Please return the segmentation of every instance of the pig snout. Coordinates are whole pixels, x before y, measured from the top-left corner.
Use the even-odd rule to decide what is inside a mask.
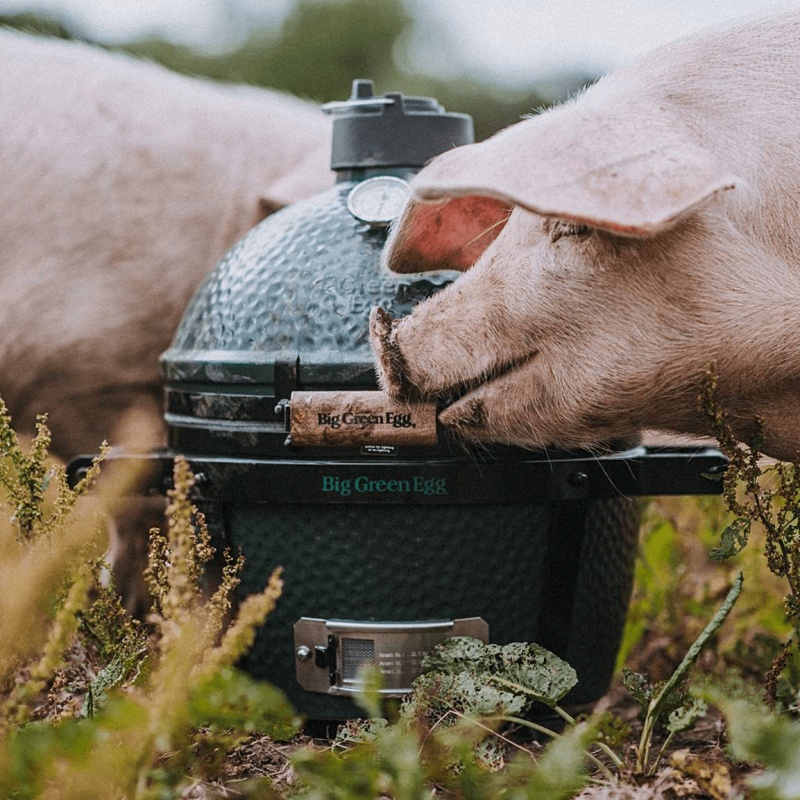
[[[677,42],[602,80],[571,102],[518,123],[482,143],[457,148],[434,159],[413,181],[413,199],[393,228],[384,252],[385,267],[396,272],[460,268],[464,274],[401,321],[376,308],[370,326],[381,386],[392,395],[408,399],[457,397],[440,415],[440,421],[469,439],[529,446],[587,447],[650,427],[690,435],[706,435],[711,427],[698,398],[709,365],[717,372],[718,401],[730,410],[736,435],[751,436],[760,417],[766,437],[765,453],[793,459],[800,449],[800,335],[793,311],[800,299],[800,251],[791,234],[800,222],[800,102],[788,88],[790,75],[800,67],[800,14],[794,12]],[[786,55],[773,67],[787,79],[758,67],[776,51]]]

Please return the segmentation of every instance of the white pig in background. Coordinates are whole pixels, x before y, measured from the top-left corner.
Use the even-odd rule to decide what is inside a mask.
[[[316,106],[283,95],[250,87],[223,86],[174,74],[158,66],[84,45],[0,31],[0,259],[0,391],[19,430],[31,430],[36,414],[48,412],[54,451],[63,458],[96,451],[122,412],[134,405],[160,406],[159,354],[167,348],[183,311],[194,290],[226,250],[266,214],[330,186],[330,123]]]
[[[96,453],[126,411],[145,406],[159,420],[162,390],[157,358],[168,346],[185,307],[197,286],[229,247],[264,216],[286,204],[314,194],[334,183],[330,167],[330,122],[315,105],[253,87],[222,86],[173,74],[163,68],[88,46],[0,31],[0,260],[0,390],[19,432],[31,432],[36,415],[46,412],[53,437],[52,451],[66,460],[79,453]],[[141,574],[147,562],[147,531],[151,525],[163,526],[163,503],[142,499],[120,514],[112,531],[111,565],[127,608],[142,614],[148,601]],[[151,438],[135,443],[144,448],[160,444]]]
[[[706,435],[710,428],[697,400],[707,365],[715,364],[719,402],[730,411],[737,436],[749,437],[757,415],[764,419],[767,454],[793,460],[800,450],[800,13],[792,12],[677,41],[609,75],[567,104],[529,118],[481,143],[454,149],[436,158],[413,180],[414,198],[395,227],[386,250],[386,265],[399,273],[451,267],[470,270],[399,323],[380,310],[373,311],[372,334],[384,389],[399,397],[435,397],[468,390],[441,414],[441,421],[470,439],[528,446],[588,446],[647,428]]]

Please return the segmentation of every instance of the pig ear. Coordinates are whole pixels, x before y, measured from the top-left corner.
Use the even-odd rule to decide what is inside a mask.
[[[286,206],[307,198],[334,185],[335,173],[330,170],[329,146],[311,150],[299,163],[295,164],[276,179],[267,185],[259,187],[258,208],[258,218],[262,219]]]
[[[543,215],[564,218],[630,236],[651,236],[664,230],[720,190],[734,188],[737,180],[673,118],[666,120],[664,111],[654,110],[645,120],[581,112],[578,107],[566,106],[511,126],[483,143],[453,149],[434,159],[413,181],[415,198],[432,203],[447,198],[477,195],[492,197]]]
[[[488,197],[470,196],[445,200],[434,204],[409,202],[393,228],[384,250],[384,262],[392,272],[409,273],[436,270],[452,270],[463,271],[468,270],[501,231],[511,212],[511,208],[506,202]]]

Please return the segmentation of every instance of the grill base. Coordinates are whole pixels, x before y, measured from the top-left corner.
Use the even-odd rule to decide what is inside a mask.
[[[539,505],[454,505],[417,509],[362,505],[357,507],[249,504],[222,507],[226,542],[247,559],[238,591],[241,598],[262,589],[275,566],[283,566],[284,593],[241,666],[254,676],[282,687],[298,710],[314,719],[344,719],[364,715],[351,698],[303,690],[297,683],[293,626],[302,617],[367,621],[419,621],[480,617],[488,623],[490,641],[501,645],[514,641],[536,642],[552,650],[575,667],[580,681],[566,701],[579,704],[595,701],[605,693],[611,679],[631,591],[639,522],[638,502],[622,499]]]

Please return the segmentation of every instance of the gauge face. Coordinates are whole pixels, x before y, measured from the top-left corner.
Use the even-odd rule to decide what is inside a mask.
[[[407,182],[399,178],[391,176],[377,176],[360,182],[350,191],[347,201],[347,207],[353,216],[371,225],[380,226],[386,226],[399,216],[410,196],[410,189]]]

